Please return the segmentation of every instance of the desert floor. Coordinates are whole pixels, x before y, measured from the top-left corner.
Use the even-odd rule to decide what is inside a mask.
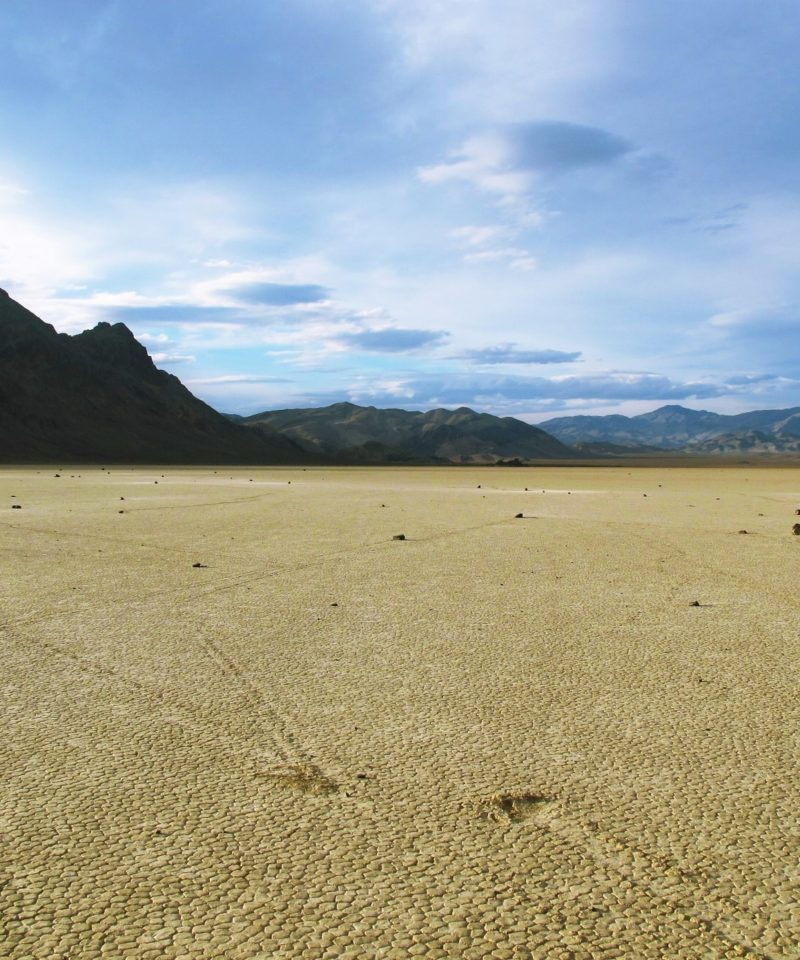
[[[2,717],[0,956],[18,958],[538,958],[795,958],[800,956],[800,794],[798,663],[800,644],[800,537],[791,535],[800,501],[800,469],[732,468],[175,469],[62,467],[0,470],[0,618]]]

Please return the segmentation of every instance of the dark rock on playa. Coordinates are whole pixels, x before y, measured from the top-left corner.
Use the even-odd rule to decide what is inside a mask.
[[[398,534],[391,537],[395,541],[404,541],[407,539],[406,538],[405,534]]]

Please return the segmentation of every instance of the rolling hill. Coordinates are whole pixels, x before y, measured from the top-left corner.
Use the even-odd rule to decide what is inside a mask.
[[[510,417],[499,417],[462,407],[455,410],[440,409],[424,412],[364,407],[344,402],[321,408],[280,410],[256,414],[238,421],[252,429],[280,432],[312,452],[332,457],[342,462],[385,463],[492,463],[505,459],[534,460],[574,458],[575,452],[541,429]]]

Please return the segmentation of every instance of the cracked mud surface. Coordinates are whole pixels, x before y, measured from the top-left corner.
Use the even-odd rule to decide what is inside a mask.
[[[800,763],[797,750],[800,544],[790,531],[800,500],[800,474],[791,468],[270,469],[65,468],[0,470],[0,629],[2,708],[0,811],[0,956],[11,958],[192,958],[536,958],[800,958]]]

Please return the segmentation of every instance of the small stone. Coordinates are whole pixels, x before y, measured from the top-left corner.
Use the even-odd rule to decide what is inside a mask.
[[[745,529],[741,529],[737,532],[740,534],[746,534],[749,532]]]
[[[19,510],[22,509],[22,506],[18,504],[13,504],[15,505],[11,505],[11,509]]]
[[[794,535],[796,535],[800,536],[800,523],[795,523],[793,526],[792,531]]]
[[[515,519],[524,518],[523,513],[518,513],[515,515]]]
[[[198,562],[192,564],[193,568],[207,568],[207,564],[206,566],[205,564]]]
[[[407,539],[406,538],[405,534],[397,534],[391,538],[395,541],[404,541]],[[800,524],[796,526],[800,527]]]
[[[699,601],[697,600],[693,600],[689,605],[693,607],[700,607],[701,605]]]

